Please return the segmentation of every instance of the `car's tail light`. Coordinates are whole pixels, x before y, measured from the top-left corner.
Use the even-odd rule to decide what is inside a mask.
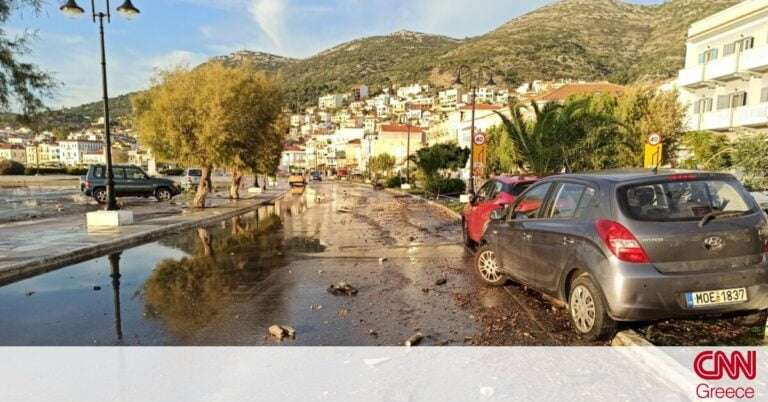
[[[92,185],[91,181],[86,181],[85,184],[85,188],[89,189],[93,186]]]
[[[599,235],[608,249],[621,261],[633,263],[649,263],[650,260],[647,254],[635,236],[625,227],[619,223],[609,220],[598,220],[596,223],[596,228]]]

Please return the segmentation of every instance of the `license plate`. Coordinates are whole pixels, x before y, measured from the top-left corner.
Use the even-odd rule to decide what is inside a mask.
[[[738,303],[742,303],[748,301],[747,292],[745,288],[736,288],[734,289],[728,289],[708,291],[686,293],[687,306],[693,308]]]

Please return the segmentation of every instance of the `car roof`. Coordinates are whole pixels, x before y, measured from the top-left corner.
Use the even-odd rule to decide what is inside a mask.
[[[666,177],[678,175],[692,175],[706,177],[718,176],[725,177],[733,177],[728,174],[707,171],[676,169],[660,169],[656,171],[653,169],[611,169],[607,170],[557,175],[548,177],[547,179],[577,179],[595,182],[601,181],[617,183],[626,182],[659,177]]]
[[[517,184],[523,182],[531,182],[536,181],[541,178],[537,176],[497,176],[492,178],[493,179],[505,184]]]

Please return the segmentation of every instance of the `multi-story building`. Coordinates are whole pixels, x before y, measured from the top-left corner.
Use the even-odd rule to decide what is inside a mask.
[[[286,145],[283,150],[280,163],[280,170],[287,171],[292,169],[303,170],[307,168],[306,159],[306,154],[305,149],[297,145]]]
[[[398,124],[386,124],[380,126],[379,133],[374,139],[372,149],[372,156],[377,156],[385,153],[394,156],[398,165],[403,165],[410,151],[410,155],[414,155],[417,151],[425,146],[425,139],[423,130],[418,127]]]
[[[351,88],[350,95],[351,99],[356,102],[358,101],[362,101],[368,98],[369,94],[369,89],[367,85],[358,85]]]
[[[691,131],[702,130],[725,131],[734,133],[764,131],[768,130],[768,0],[748,0],[692,24],[688,32],[685,68],[679,72],[677,83],[681,93],[681,100],[687,105],[687,129]]]
[[[344,96],[341,94],[330,94],[320,97],[319,100],[318,105],[321,110],[336,109],[342,107],[344,103]]]
[[[462,92],[459,88],[453,88],[438,92],[438,101],[441,107],[445,109],[450,108],[455,108],[460,101],[461,100]]]
[[[75,166],[84,164],[83,154],[94,154],[103,152],[103,143],[98,141],[80,140],[67,140],[59,142],[60,152],[60,159],[63,164],[67,166]]]
[[[15,144],[1,143],[0,146],[0,159],[5,159],[12,160],[18,162],[22,164],[27,164],[26,154],[26,150],[23,146]]]

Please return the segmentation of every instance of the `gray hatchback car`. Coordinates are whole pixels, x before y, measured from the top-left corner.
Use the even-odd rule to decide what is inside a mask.
[[[631,170],[552,176],[533,185],[508,208],[495,213],[485,232],[482,245],[476,253],[474,267],[480,278],[489,285],[502,285],[509,278],[567,302],[574,330],[589,339],[600,339],[612,335],[617,321],[639,321],[743,313],[759,313],[768,308],[768,218],[737,179],[730,175],[705,172]]]

